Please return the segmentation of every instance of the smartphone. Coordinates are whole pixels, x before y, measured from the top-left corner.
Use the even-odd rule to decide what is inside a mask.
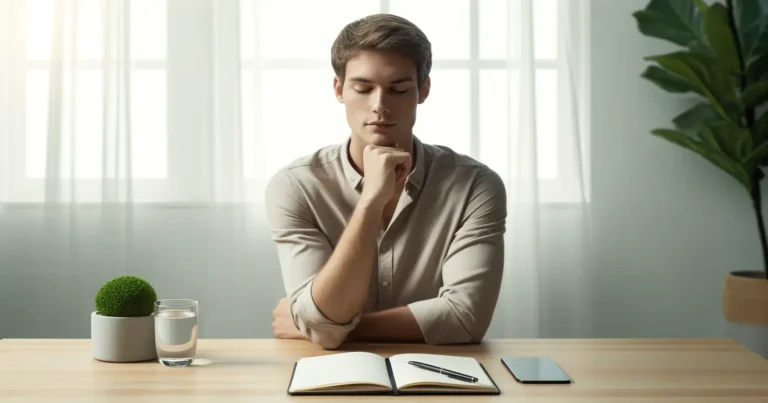
[[[571,383],[571,379],[560,366],[551,359],[547,357],[531,357],[523,356],[511,357],[502,357],[502,362],[517,381],[521,383],[558,384],[564,384]]]

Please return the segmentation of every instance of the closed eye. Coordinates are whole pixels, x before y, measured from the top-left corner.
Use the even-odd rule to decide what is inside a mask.
[[[398,89],[391,88],[390,91],[397,94],[403,94],[408,92],[408,89],[400,90],[396,90]],[[361,90],[355,89],[356,92],[362,94],[366,94],[371,92],[373,90],[369,88],[370,89]]]

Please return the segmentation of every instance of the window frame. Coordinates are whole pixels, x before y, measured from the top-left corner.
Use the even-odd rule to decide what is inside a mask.
[[[481,161],[480,156],[480,72],[490,70],[508,71],[519,67],[519,62],[502,59],[480,58],[480,21],[479,0],[469,0],[469,22],[470,46],[468,59],[445,59],[433,60],[432,71],[452,69],[467,70],[469,74],[470,108],[469,118],[470,128],[470,156]],[[557,19],[557,27],[572,26],[564,23],[563,19],[577,16],[580,26],[576,28],[580,34],[578,43],[573,44],[578,51],[576,74],[572,79],[576,88],[576,94],[558,92],[558,101],[566,94],[569,99],[573,98],[582,110],[573,112],[578,113],[577,126],[580,136],[576,139],[581,142],[580,158],[585,158],[588,147],[588,139],[585,135],[588,131],[588,95],[589,81],[587,64],[589,59],[588,49],[589,39],[583,27],[590,26],[583,21],[588,15],[589,0],[573,0],[576,6],[569,14],[559,9]],[[572,134],[557,129],[557,178],[538,178],[539,200],[547,204],[569,204],[589,201],[588,161],[569,161],[583,168],[580,181],[576,181],[567,171],[568,164],[559,163],[567,156],[573,153],[566,148]],[[253,58],[241,59],[241,71],[250,70],[253,80],[252,94],[257,94],[262,71],[276,69],[310,69],[314,70],[327,69],[329,63],[325,60],[309,59],[260,59],[258,46],[260,39],[257,28],[252,39],[254,43]],[[534,63],[535,70],[555,70],[559,79],[568,73],[558,61],[563,52],[562,44],[558,43],[557,58],[537,58]],[[251,187],[261,190],[266,184],[266,179],[270,173],[265,167],[257,165],[255,177],[243,178]],[[516,186],[516,181],[505,173],[499,173],[508,188]],[[390,12],[390,0],[379,0],[381,13]],[[256,142],[265,135],[257,123],[254,135]],[[258,4],[261,0],[254,0],[252,7],[254,22],[258,12]],[[262,110],[257,96],[252,96],[255,111]],[[263,161],[258,154],[255,161]]]
[[[11,91],[12,104],[20,105],[16,117],[11,117],[11,129],[9,133],[9,147],[15,158],[10,159],[8,166],[8,191],[15,195],[14,199],[21,198],[22,202],[11,201],[11,204],[42,204],[41,198],[47,191],[45,177],[29,177],[27,170],[27,134],[26,129],[27,77],[30,72],[51,72],[51,58],[30,58],[26,53],[26,22],[27,0],[11,0],[10,10],[13,20],[23,22],[12,26],[11,38],[17,38],[22,45],[17,47],[16,60],[24,60],[23,64],[14,71],[10,71],[11,81],[17,83]],[[169,186],[175,181],[171,174],[170,159],[167,159],[168,167],[168,175],[160,178],[131,178],[131,185],[135,193],[154,195],[155,200],[149,202],[161,202],[165,200]],[[88,194],[100,193],[104,184],[108,182],[115,184],[117,189],[125,189],[125,179],[86,178],[80,177],[60,177],[58,183],[61,189],[77,189]],[[167,57],[163,59],[131,59],[130,64],[131,75],[138,71],[165,71],[167,76],[169,62]],[[77,62],[77,71],[103,71],[105,59],[79,58]],[[170,137],[167,125],[165,131],[168,141]],[[166,100],[169,92],[166,86]],[[172,149],[169,143],[168,150]]]
[[[211,27],[210,15],[214,6],[205,3],[169,1],[167,13],[175,17],[166,19],[167,51],[166,60],[132,60],[131,71],[164,69],[167,75],[167,157],[168,176],[163,179],[132,179],[133,188],[157,199],[138,202],[184,205],[206,200],[209,189],[203,185],[191,183],[188,173],[198,162],[170,151],[181,144],[190,149],[186,143],[190,137],[204,140],[202,131],[212,126],[211,117],[193,123],[184,122],[184,117],[194,114],[188,110],[179,111],[178,101],[185,101],[185,95],[177,90],[191,83],[175,76],[179,73],[188,80],[191,73],[203,71],[203,77],[212,77],[210,73],[212,53],[179,51],[174,43],[185,38],[185,33],[200,28],[195,24],[189,24],[190,20],[198,22],[204,27]],[[26,178],[25,122],[26,118],[26,76],[29,71],[50,69],[50,60],[28,60],[24,53],[25,65],[21,71],[11,71],[11,81],[23,81],[13,85],[11,96],[21,110],[13,111],[22,118],[10,118],[11,128],[9,141],[12,153],[17,156],[8,168],[9,186],[15,196],[21,194],[22,200],[39,200],[39,190],[45,190],[44,178]],[[480,149],[480,72],[486,70],[505,70],[515,67],[513,62],[503,59],[480,59],[479,0],[469,0],[469,18],[470,50],[468,59],[433,61],[433,70],[460,69],[469,71],[469,90],[470,156],[479,159]],[[569,203],[589,201],[588,161],[577,161],[585,170],[584,183],[575,183],[563,172],[564,164],[558,163],[557,179],[539,179],[540,201],[546,203]],[[266,60],[258,58],[259,34],[257,28],[253,35],[254,58],[239,60],[238,72],[249,70],[254,75],[252,93],[258,94],[261,74],[264,70],[290,68],[327,69],[327,60]],[[589,58],[588,47],[589,39],[583,28],[578,44],[579,66],[575,84],[580,90],[578,95],[578,123],[582,150],[588,150],[588,98],[589,79],[587,65]],[[258,147],[264,136],[256,120],[254,130],[255,147],[249,150],[257,162],[255,177],[246,177],[242,169],[232,173],[235,181],[243,181],[245,188],[245,200],[260,200],[270,172],[257,163],[264,160],[263,147]],[[60,178],[61,187],[93,188],[95,192],[104,183],[102,178]],[[561,77],[569,72],[561,70],[557,59],[536,59],[535,66],[536,70],[555,69]],[[24,21],[25,0],[11,1],[11,12],[16,21]],[[579,23],[588,26],[583,20],[588,17],[588,0],[578,0]],[[86,60],[79,63],[82,69],[101,69],[101,62],[97,60]],[[562,130],[558,130],[557,162],[565,154]],[[200,94],[201,99],[213,93],[213,78],[199,86],[209,92]],[[22,23],[13,26],[22,32],[11,32],[12,37],[18,37],[24,43],[25,27]],[[192,148],[192,154],[201,154],[208,144],[200,140]],[[260,95],[253,98],[253,112],[261,110]],[[389,0],[379,0],[381,12],[389,12]],[[509,188],[516,185],[514,179],[500,173]],[[563,27],[562,18],[572,18],[558,12],[558,26]],[[253,16],[257,16],[259,0],[253,2]],[[193,106],[203,109],[210,104],[202,101]],[[239,1],[236,7],[228,13],[239,12]],[[197,65],[197,71],[190,71],[190,65]],[[239,36],[239,24],[233,24],[236,31]],[[181,135],[191,129],[192,135]],[[15,49],[24,52],[24,45]],[[562,54],[562,49],[558,49],[558,56]],[[170,193],[175,196],[168,201]],[[209,29],[208,39],[212,40]],[[197,200],[188,203],[184,200]]]

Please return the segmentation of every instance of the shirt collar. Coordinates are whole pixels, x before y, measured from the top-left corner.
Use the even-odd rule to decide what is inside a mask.
[[[363,178],[362,177],[353,166],[350,161],[349,148],[351,137],[346,142],[341,145],[340,150],[340,157],[342,162],[343,170],[346,179],[353,188],[356,189],[360,186]]]
[[[422,142],[415,136],[413,136],[414,144],[413,143],[414,154],[416,159],[416,163],[415,167],[408,176],[407,182],[412,185],[418,189],[421,189],[425,175],[425,161],[426,159]]]
[[[416,166],[410,173],[407,179],[407,183],[419,189],[422,187],[425,174],[425,163],[424,148],[422,142],[415,136],[413,136],[413,148],[416,161]],[[361,176],[350,162],[349,147],[351,138],[341,145],[340,149],[343,171],[347,181],[355,190],[361,185],[364,179],[362,175]]]

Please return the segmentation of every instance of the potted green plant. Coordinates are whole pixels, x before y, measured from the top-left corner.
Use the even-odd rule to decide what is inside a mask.
[[[154,288],[144,279],[134,276],[119,276],[105,283],[98,292],[95,299],[96,311],[91,313],[91,340],[93,357],[101,361],[114,362],[134,362],[150,360],[157,358],[154,336],[154,304],[157,298]]]
[[[756,218],[763,260],[763,270],[733,270],[725,276],[723,292],[723,313],[726,320],[739,323],[768,325],[768,251],[761,199],[761,182],[765,177],[763,169],[768,163],[768,72],[768,0],[728,0],[724,2],[705,2],[701,0],[651,0],[644,9],[632,14],[642,35],[668,41],[683,48],[671,53],[646,57],[652,63],[641,76],[669,93],[694,95],[698,102],[673,119],[674,128],[653,129],[653,134],[696,153],[722,170],[741,185],[750,199]]]

